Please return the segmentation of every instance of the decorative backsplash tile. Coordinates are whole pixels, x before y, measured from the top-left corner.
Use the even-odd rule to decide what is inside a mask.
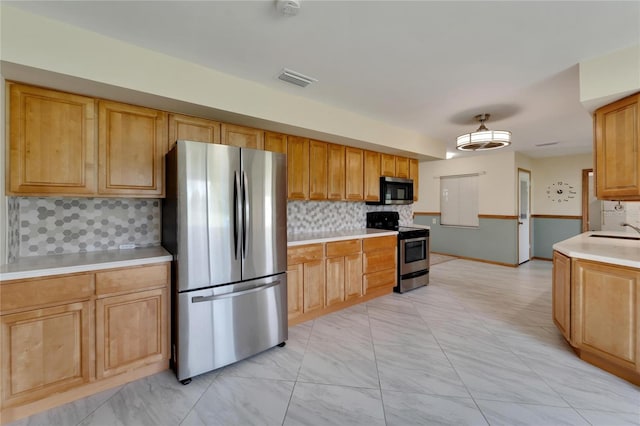
[[[304,201],[288,201],[287,233],[299,233],[329,231],[335,231],[366,228],[366,213],[370,211],[398,211],[400,215],[400,225],[410,225],[413,221],[412,214],[412,205],[401,205],[397,206],[387,205],[378,206],[372,205],[367,205],[363,202]]]
[[[14,262],[19,255],[20,240],[19,229],[19,202],[17,197],[7,197],[7,213],[8,217],[7,224],[8,227],[7,232],[7,261],[10,263]]]
[[[134,243],[139,246],[151,246],[160,244],[160,201],[153,199],[117,199],[85,198],[66,198],[62,199],[21,197],[17,198],[19,205],[19,256],[24,257],[28,256],[83,252],[116,249],[122,244]]]

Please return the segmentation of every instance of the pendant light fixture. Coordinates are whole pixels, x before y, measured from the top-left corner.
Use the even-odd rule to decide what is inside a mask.
[[[480,122],[480,126],[476,131],[458,136],[456,144],[456,149],[463,151],[481,151],[497,149],[511,145],[511,132],[507,131],[493,131],[488,129],[484,124],[490,116],[490,114],[484,114],[476,115],[474,118]]]

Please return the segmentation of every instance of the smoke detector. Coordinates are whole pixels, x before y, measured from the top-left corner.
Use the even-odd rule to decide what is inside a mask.
[[[294,16],[298,14],[300,7],[300,0],[276,0],[276,6],[277,10],[285,16]]]
[[[317,82],[318,80],[314,78],[304,75],[295,71],[284,68],[282,73],[278,77],[279,79],[284,81],[301,87],[305,87],[313,82]]]

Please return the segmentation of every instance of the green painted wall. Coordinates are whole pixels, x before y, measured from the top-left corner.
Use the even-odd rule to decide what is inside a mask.
[[[582,233],[582,221],[578,219],[539,218],[533,217],[533,227],[532,231],[533,241],[533,256],[538,258],[551,259],[553,251],[552,247],[555,243],[572,237]]]
[[[416,215],[413,223],[430,226],[430,250],[434,252],[515,265],[517,264],[517,219],[480,219],[480,224],[478,228],[465,228],[445,226],[440,226],[440,215]],[[431,222],[435,219],[436,223]]]

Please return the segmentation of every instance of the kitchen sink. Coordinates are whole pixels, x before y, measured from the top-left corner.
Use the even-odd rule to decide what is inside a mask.
[[[593,234],[595,235],[590,235],[590,237],[605,238],[615,239],[632,240],[640,240],[640,236],[627,236],[607,235],[603,235]]]

